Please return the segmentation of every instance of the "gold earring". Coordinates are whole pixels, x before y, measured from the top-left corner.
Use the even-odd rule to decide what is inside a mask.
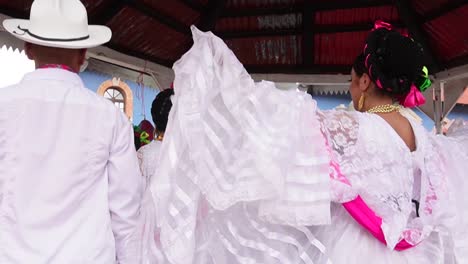
[[[162,141],[164,137],[164,133],[158,133],[156,139],[158,141]]]
[[[361,94],[358,104],[358,110],[361,111],[363,109],[365,100],[365,95],[363,94]]]

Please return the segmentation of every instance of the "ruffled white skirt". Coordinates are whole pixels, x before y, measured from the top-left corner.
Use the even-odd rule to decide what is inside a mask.
[[[442,264],[453,263],[453,257],[445,256],[444,247],[445,249],[444,241],[439,234],[434,232],[431,236],[416,247],[403,251],[395,251],[388,248],[374,237],[354,220],[342,206],[341,204],[332,204],[332,225],[324,226],[309,227],[309,230],[314,234],[316,238],[322,242],[327,251],[327,255],[334,264],[360,264],[364,263],[387,264],[398,264],[402,263],[415,264]],[[323,256],[317,256],[316,261],[320,261]]]

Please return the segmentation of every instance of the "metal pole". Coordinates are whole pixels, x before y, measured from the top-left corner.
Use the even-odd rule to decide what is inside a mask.
[[[443,115],[442,110],[443,112],[442,105],[444,85],[444,82],[440,82],[440,85],[438,85],[434,86],[433,91],[433,97],[434,117],[436,132],[436,134],[442,134],[442,121]]]

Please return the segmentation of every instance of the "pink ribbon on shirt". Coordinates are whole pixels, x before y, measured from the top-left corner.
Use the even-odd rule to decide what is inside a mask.
[[[76,73],[72,68],[66,65],[60,64],[46,64],[41,66],[40,65],[39,69],[51,69],[49,68],[56,69],[60,69],[68,71],[75,73]]]

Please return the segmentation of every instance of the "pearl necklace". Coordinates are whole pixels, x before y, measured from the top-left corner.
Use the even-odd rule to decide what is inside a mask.
[[[399,105],[387,104],[385,105],[381,105],[373,107],[365,112],[370,113],[389,113],[401,110]]]

